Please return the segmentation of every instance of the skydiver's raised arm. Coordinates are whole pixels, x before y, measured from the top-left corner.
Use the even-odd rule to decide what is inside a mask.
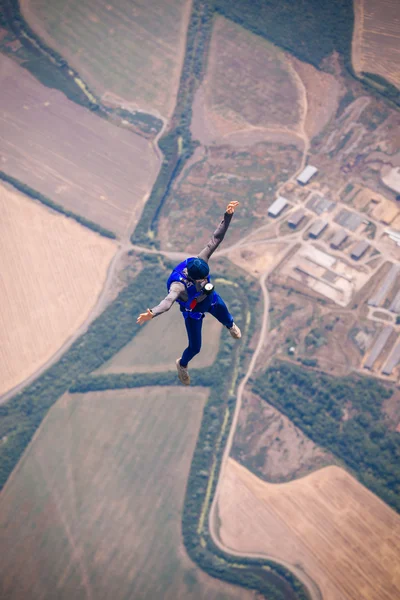
[[[238,201],[233,201],[228,204],[226,211],[222,220],[213,234],[207,245],[200,253],[198,257],[208,262],[209,259],[218,247],[224,238],[226,232],[228,228],[232,218],[235,209],[239,203]]]

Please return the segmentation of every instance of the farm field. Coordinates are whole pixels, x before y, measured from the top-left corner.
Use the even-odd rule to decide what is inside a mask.
[[[289,132],[297,129],[302,115],[302,104],[297,80],[291,64],[283,52],[264,39],[251,33],[240,26],[222,17],[218,17],[215,22],[211,42],[208,66],[204,85],[194,105],[194,118],[192,128],[194,135],[205,144],[212,140],[241,130],[268,129],[275,131]],[[202,110],[205,114],[200,118]]]
[[[48,45],[60,52],[102,99],[106,103],[123,107],[128,110],[140,110],[149,112],[166,119],[170,117],[174,109],[185,48],[186,34],[191,7],[190,0],[150,0],[146,2],[122,0],[99,2],[95,0],[73,0],[66,3],[61,0],[22,0],[21,5],[22,14],[33,29]]]
[[[219,498],[218,511],[221,523],[219,534],[224,545],[235,552],[264,554],[281,561],[308,575],[319,588],[324,600],[392,600],[400,596],[400,574],[398,568],[400,556],[400,516],[343,470],[334,466],[327,467],[295,481],[281,484],[270,484],[262,481],[234,460],[229,458],[226,468]]]
[[[0,167],[4,172],[28,185],[62,206],[91,220],[123,237],[133,228],[138,219],[158,172],[160,161],[153,146],[142,137],[128,130],[115,126],[80,106],[70,101],[61,93],[43,86],[24,69],[2,54],[0,60],[0,86],[2,90],[0,97]]]
[[[355,22],[352,46],[352,58],[355,71],[359,74],[363,72],[374,73],[383,77],[393,85],[400,87],[400,20],[399,5],[397,0],[355,0],[354,4]]]
[[[117,249],[116,244],[81,226],[74,221],[51,210],[4,185],[0,185],[0,256],[2,285],[0,289],[0,326],[2,342],[0,346],[0,394],[4,393],[32,374],[52,356],[86,319],[96,302],[103,287],[111,260]]]
[[[166,371],[175,369],[175,360],[182,355],[183,350],[188,346],[187,333],[183,318],[176,304],[166,313],[143,325],[141,329],[134,339],[115,355],[96,372],[103,374],[116,373],[133,373],[159,371]],[[192,368],[202,368],[211,366],[214,362],[218,352],[220,335],[228,332],[223,331],[223,327],[212,315],[206,315],[203,323],[202,336],[202,351],[191,362]]]
[[[0,501],[1,552],[0,575],[0,596],[10,600],[29,597],[37,600],[54,597],[54,589],[59,599],[88,598],[99,600],[113,598],[180,598],[212,600],[251,600],[253,594],[211,578],[197,568],[186,555],[181,539],[181,516],[187,478],[207,395],[206,390],[157,387],[63,396],[51,410],[4,489]]]

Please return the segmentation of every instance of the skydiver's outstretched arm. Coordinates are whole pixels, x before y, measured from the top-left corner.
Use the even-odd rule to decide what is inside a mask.
[[[223,240],[232,218],[235,208],[239,205],[239,201],[231,201],[228,205],[223,219],[217,228],[214,232],[210,240],[207,245],[200,253],[198,257],[208,262],[209,259]]]
[[[137,323],[140,324],[169,310],[178,297],[181,292],[185,290],[184,284],[179,282],[173,282],[170,287],[168,295],[156,306],[152,309],[147,309],[147,313],[141,313],[137,319]]]

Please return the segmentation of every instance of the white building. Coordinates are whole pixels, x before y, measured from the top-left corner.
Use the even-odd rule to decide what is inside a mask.
[[[317,173],[318,169],[311,165],[309,165],[305,167],[305,168],[300,174],[297,178],[297,182],[302,185],[306,185],[315,174]]]
[[[268,215],[273,217],[277,217],[283,210],[288,204],[288,202],[284,197],[280,196],[279,196],[268,209]]]

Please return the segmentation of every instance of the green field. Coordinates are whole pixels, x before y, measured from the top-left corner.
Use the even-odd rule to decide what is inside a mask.
[[[104,101],[131,108],[154,111],[164,117],[170,116],[174,107],[183,58],[190,5],[189,0],[149,0],[145,3],[131,0],[98,1],[94,0],[21,0],[21,13],[37,35],[66,58],[71,65]]]
[[[0,502],[1,555],[0,568],[0,597],[9,599],[24,598],[70,600],[74,598],[111,599],[203,599],[251,598],[251,593],[213,579],[195,567],[186,554],[181,538],[181,516],[187,478],[208,392],[199,388],[190,390],[160,387],[63,396],[51,410],[3,491]]]
[[[177,306],[173,306],[168,312],[145,324],[136,336],[123,348],[95,373],[103,374],[116,373],[143,373],[157,371],[167,371],[175,369],[175,359],[181,356],[188,343],[187,334],[183,318]],[[202,339],[202,352],[196,356],[190,364],[195,368],[202,368],[211,366],[216,359],[222,326],[215,318],[207,314],[203,322]],[[225,329],[222,333],[227,333]]]

